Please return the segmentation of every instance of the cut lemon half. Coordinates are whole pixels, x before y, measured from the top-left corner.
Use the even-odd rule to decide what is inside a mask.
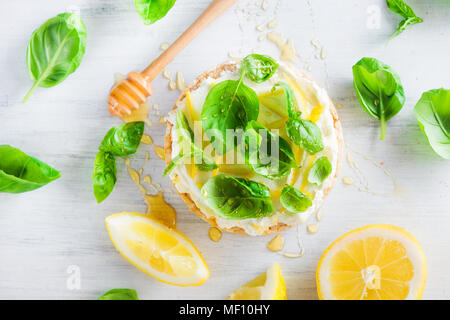
[[[267,271],[241,287],[229,295],[227,299],[230,300],[287,300],[286,287],[284,279],[281,272],[281,269],[278,263],[276,263],[271,267]]]
[[[112,215],[106,218],[106,226],[110,237],[117,250],[133,265],[148,275],[153,277],[162,282],[179,286],[197,286],[203,284],[209,277],[210,272],[203,258],[198,250],[183,234],[160,223],[143,214],[124,212]]]
[[[318,265],[316,276],[319,299],[356,300],[391,300],[420,299],[423,293],[427,274],[426,260],[421,246],[413,236],[402,228],[390,225],[377,224],[367,226],[348,232],[329,246],[322,256]]]

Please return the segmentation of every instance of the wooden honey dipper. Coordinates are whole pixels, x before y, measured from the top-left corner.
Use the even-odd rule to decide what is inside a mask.
[[[153,89],[150,84],[155,77],[174,59],[177,54],[181,51],[202,31],[234,4],[238,0],[214,0],[210,5],[194,23],[166,50],[141,73],[135,72],[130,72],[125,80],[122,81],[112,89],[108,99],[108,108],[111,115],[121,117],[131,114],[132,110],[137,110],[141,104],[145,102],[147,98],[153,93]]]

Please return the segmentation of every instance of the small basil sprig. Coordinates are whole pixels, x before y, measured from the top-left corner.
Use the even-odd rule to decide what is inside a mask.
[[[241,72],[245,72],[245,76],[249,79],[257,83],[261,83],[266,81],[271,78],[276,71],[279,65],[274,59],[270,57],[265,55],[255,54],[251,54],[246,57],[242,60],[241,67]]]
[[[385,140],[386,122],[398,113],[402,108],[405,102],[405,97],[403,87],[399,76],[391,67],[374,58],[367,58],[362,59],[353,66],[353,84],[360,103],[366,112],[372,116],[380,120],[381,131],[380,140]]]
[[[287,184],[283,189],[281,194],[280,201],[284,208],[293,213],[298,213],[306,211],[313,204],[310,198],[295,188]]]
[[[164,172],[163,176],[165,176],[169,173],[180,163],[186,159],[190,158],[194,158],[195,166],[201,171],[211,171],[217,169],[218,167],[214,160],[207,156],[203,153],[202,149],[196,146],[194,140],[194,133],[190,126],[185,114],[181,109],[177,114],[176,123],[176,127],[179,139],[178,143],[181,147],[180,154],[173,158],[171,162],[168,166]]]
[[[235,147],[238,144],[234,138],[227,142],[227,130],[245,129],[248,122],[257,119],[259,112],[259,101],[255,92],[243,83],[246,72],[243,72],[239,81],[227,80],[219,83],[210,90],[203,105],[201,114],[202,126],[204,130],[211,142],[217,154],[221,155]]]
[[[0,145],[0,192],[7,193],[22,193],[34,190],[40,188],[49,183],[57,179],[61,176],[60,172],[37,159],[27,155],[18,149],[7,145]]]
[[[308,182],[312,184],[321,185],[326,178],[331,174],[332,170],[332,166],[329,160],[326,156],[324,156],[319,158],[315,161],[308,174]]]
[[[241,178],[236,178],[225,174],[221,174],[211,178],[202,186],[201,193],[203,198],[209,207],[215,211],[220,216],[228,219],[239,220],[253,218],[259,218],[272,215],[274,210],[270,196],[270,191],[265,185],[249,180]]]
[[[78,15],[71,13],[63,13],[47,21],[34,31],[30,40],[27,51],[27,64],[30,76],[34,82],[32,87],[23,100],[24,103],[38,86],[46,88],[53,87],[61,82],[77,69],[81,62],[85,52],[87,34],[85,26],[81,19]]]
[[[163,18],[169,11],[173,6],[177,0],[135,0],[135,8],[138,13],[146,25],[151,24]]]
[[[115,156],[127,156],[135,153],[137,149],[140,144],[143,134],[145,126],[144,122],[130,122],[111,128],[107,133],[99,147],[100,152],[101,151],[110,153]]]
[[[289,85],[281,81],[280,83],[276,84],[273,90],[279,87],[283,89],[285,93],[286,99],[285,107],[287,108],[288,118],[286,125],[286,131],[289,138],[293,143],[301,147],[311,154],[314,154],[323,150],[324,148],[321,130],[314,122],[301,118],[301,112],[296,110],[295,101],[295,95]]]
[[[109,130],[99,147],[99,151],[95,159],[93,175],[93,185],[94,195],[98,203],[100,203],[106,199],[113,190],[117,180],[115,156],[125,156],[133,154],[136,152],[142,138],[144,130],[144,122],[131,122],[125,124],[119,125]]]
[[[437,154],[446,159],[450,159],[450,91],[442,88],[428,91],[423,93],[414,110],[416,118],[422,131],[433,149]]]
[[[292,168],[298,167],[297,166],[294,154],[290,145],[286,140],[272,133],[262,125],[253,120],[248,123],[245,132],[245,141],[246,153],[245,157],[250,165],[257,174],[272,179],[277,179],[285,176],[289,174]]]
[[[409,26],[423,22],[422,18],[416,16],[416,15],[410,6],[409,6],[402,0],[386,0],[387,5],[390,10],[404,18],[400,23],[395,33],[391,37],[391,39],[401,34]]]
[[[108,291],[100,297],[99,296],[98,300],[139,300],[136,290],[132,289],[113,289]]]

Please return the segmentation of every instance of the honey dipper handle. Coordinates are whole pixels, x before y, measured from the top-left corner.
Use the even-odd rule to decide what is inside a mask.
[[[151,82],[176,56],[181,51],[202,31],[211,23],[233,5],[238,0],[214,0],[210,5],[194,23],[165,51],[145,69],[142,73],[145,77],[147,81]]]

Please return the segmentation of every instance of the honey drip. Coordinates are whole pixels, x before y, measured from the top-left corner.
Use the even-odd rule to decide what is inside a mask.
[[[152,218],[159,221],[170,228],[176,228],[176,213],[175,209],[164,200],[164,196],[163,192],[159,192],[155,195],[144,194],[144,198],[147,204],[147,214]]]

